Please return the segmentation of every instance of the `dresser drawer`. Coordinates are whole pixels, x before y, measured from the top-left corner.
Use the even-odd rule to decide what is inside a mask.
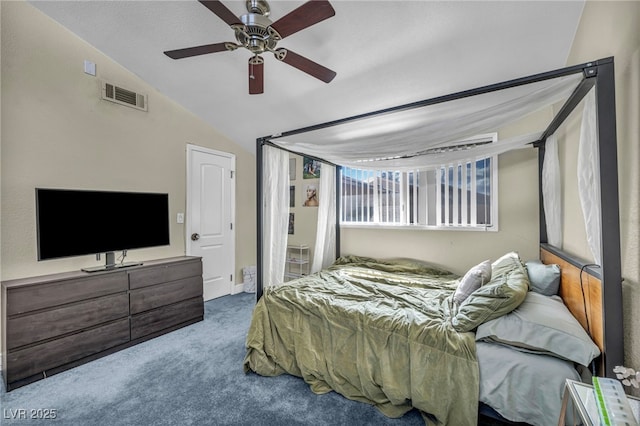
[[[128,288],[128,281],[126,272],[114,273],[78,278],[35,285],[26,285],[7,289],[6,298],[7,315],[11,316],[17,314],[23,313],[45,308],[50,308],[61,305],[120,292],[125,292]]]
[[[163,265],[155,267],[143,268],[129,272],[129,281],[130,289],[134,289],[168,282],[190,277],[202,277],[202,263],[200,259],[178,263]]]
[[[195,319],[202,319],[204,312],[203,302],[201,297],[197,297],[192,299],[166,306],[136,315],[131,316],[131,339],[133,340]]]
[[[7,352],[7,375],[6,380],[10,383],[67,363],[75,361],[129,341],[130,337],[129,324],[129,318],[124,318],[108,324],[44,343],[13,351]]]
[[[120,318],[126,318],[129,314],[128,306],[129,298],[127,292],[117,294],[75,303],[52,309],[24,315],[11,317],[7,320],[6,330],[7,334],[7,345],[9,350],[65,334],[88,328]]]
[[[145,287],[130,291],[130,314],[134,314],[178,302],[198,296],[202,297],[203,290],[202,285],[202,278],[198,276],[149,287]]]

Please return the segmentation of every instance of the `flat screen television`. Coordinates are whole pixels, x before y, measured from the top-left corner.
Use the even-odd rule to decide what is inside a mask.
[[[169,245],[169,208],[168,193],[125,192],[107,191],[36,188],[36,211],[38,260],[43,260],[91,254],[107,253],[106,267],[114,267],[113,252],[117,251]]]

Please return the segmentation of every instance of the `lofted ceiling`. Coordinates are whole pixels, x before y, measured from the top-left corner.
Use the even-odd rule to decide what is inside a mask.
[[[335,16],[287,37],[278,44],[335,71],[338,76],[328,85],[278,60],[268,52],[264,54],[264,94],[248,95],[247,62],[252,53],[244,49],[174,60],[164,55],[163,51],[219,42],[235,42],[234,32],[222,20],[197,1],[92,1],[34,1],[30,3],[124,67],[249,151],[254,153],[256,138],[493,83],[566,66],[566,62],[584,5],[584,1],[408,1],[332,0]],[[275,21],[305,2],[270,0],[271,20]],[[221,0],[237,17],[246,13],[245,1]]]

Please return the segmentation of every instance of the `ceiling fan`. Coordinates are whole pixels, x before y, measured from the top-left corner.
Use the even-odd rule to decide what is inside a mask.
[[[208,1],[198,0],[206,7],[226,23],[234,30],[237,43],[231,42],[223,42],[167,51],[163,52],[172,59],[178,59],[212,53],[235,50],[241,47],[248,49],[253,55],[249,60],[249,94],[260,94],[264,92],[263,75],[264,60],[261,54],[267,51],[273,53],[276,59],[296,68],[326,83],[330,82],[336,76],[335,72],[288,49],[282,48],[276,48],[277,43],[284,38],[301,30],[311,26],[335,15],[335,11],[329,2],[325,0],[314,0],[308,1],[273,23],[269,18],[270,8],[267,0],[249,0],[245,2],[248,13],[238,18],[224,4],[217,0]]]

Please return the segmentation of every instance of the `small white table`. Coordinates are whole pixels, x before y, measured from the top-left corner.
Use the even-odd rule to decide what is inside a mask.
[[[310,253],[309,246],[305,244],[299,245],[288,245],[287,249],[285,275],[285,282],[289,279],[295,279],[309,274],[310,270]]]
[[[572,401],[573,423],[574,426],[581,423],[586,426],[598,426],[601,424],[597,406],[595,400],[595,396],[592,385],[583,383],[569,379],[566,380],[561,411],[558,426],[565,426],[565,420],[569,399]],[[633,413],[636,419],[640,419],[640,399],[631,396],[627,396]]]

